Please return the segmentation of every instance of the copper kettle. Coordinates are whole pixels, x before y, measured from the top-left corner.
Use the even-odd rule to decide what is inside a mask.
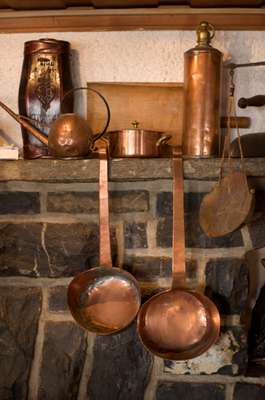
[[[15,113],[10,108],[0,101],[0,106],[6,111],[24,128],[44,144],[48,146],[49,154],[52,156],[60,158],[71,158],[88,156],[87,155],[93,151],[95,141],[102,137],[107,130],[110,120],[110,110],[106,99],[97,91],[93,89],[84,87],[72,89],[65,94],[64,98],[71,93],[78,90],[89,90],[95,92],[103,101],[107,110],[107,119],[104,129],[100,133],[93,135],[88,123],[84,118],[74,113],[69,113],[61,114],[51,125],[48,137],[29,122],[29,118]]]

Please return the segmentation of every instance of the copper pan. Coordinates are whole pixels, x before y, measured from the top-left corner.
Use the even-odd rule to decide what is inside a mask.
[[[71,312],[75,320],[84,328],[100,335],[107,335],[115,333],[125,328],[133,321],[137,314],[139,309],[141,300],[140,289],[136,280],[130,273],[118,268],[112,268],[109,223],[108,196],[108,165],[106,147],[99,150],[100,161],[99,182],[99,206],[100,228],[100,265],[77,275],[70,283],[68,290],[68,304]]]
[[[218,310],[212,301],[203,295],[185,286],[185,244],[184,221],[183,176],[183,171],[182,160],[180,153],[175,155],[172,162],[173,172],[173,245],[172,288],[157,294],[150,299],[142,306],[138,316],[138,333],[145,347],[150,351],[160,357],[168,359],[179,360],[191,359],[198,356],[207,350],[217,339],[219,335],[220,323],[220,318]]]

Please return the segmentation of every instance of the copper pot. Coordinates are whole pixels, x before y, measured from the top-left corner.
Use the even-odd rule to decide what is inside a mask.
[[[133,128],[126,129],[114,131],[108,133],[108,137],[110,145],[110,156],[114,158],[131,157],[159,157],[161,154],[161,145],[166,143],[171,137],[170,135],[167,135],[162,132],[155,131],[138,128],[139,124],[136,120],[132,124]]]

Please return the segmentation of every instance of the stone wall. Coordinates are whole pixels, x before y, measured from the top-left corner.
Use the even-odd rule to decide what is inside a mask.
[[[245,252],[253,247],[265,245],[265,218],[261,217],[258,221],[230,235],[217,239],[210,239],[203,234],[198,223],[198,210],[203,194],[209,191],[214,184],[213,180],[185,180],[186,261],[188,282],[191,286],[208,294],[216,303],[222,315],[221,335],[218,341],[207,353],[193,360],[180,362],[164,361],[149,354],[142,346],[137,336],[135,325],[116,335],[105,337],[97,337],[84,331],[75,324],[67,308],[66,291],[72,276],[98,263],[98,202],[97,183],[91,179],[87,182],[55,182],[35,181],[10,181],[0,182],[0,352],[0,400],[68,400],[171,400],[179,398],[186,400],[242,400],[246,399],[259,400],[265,397],[265,378],[247,377],[247,334],[240,322],[240,315],[245,306],[248,286],[248,272],[244,260]],[[152,178],[152,180],[114,181],[109,183],[110,197],[112,252],[114,263],[127,269],[140,281],[144,300],[160,288],[170,287],[172,206],[171,179]],[[264,199],[264,194],[261,190],[256,198]],[[261,202],[258,209],[261,214],[264,210]],[[69,169],[69,176],[71,165],[66,163],[64,168]],[[38,171],[38,160],[34,162]]]

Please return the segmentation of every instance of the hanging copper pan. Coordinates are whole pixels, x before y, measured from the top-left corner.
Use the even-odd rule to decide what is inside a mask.
[[[183,172],[182,159],[179,153],[177,158],[175,155],[172,163],[173,175],[173,241],[172,288],[155,295],[142,306],[138,315],[138,333],[144,345],[148,350],[162,358],[177,360],[181,360],[193,358],[198,356],[207,350],[217,339],[219,335],[220,323],[220,318],[218,310],[212,301],[203,295],[193,290],[189,289],[185,286],[185,247],[183,181]]]
[[[75,320],[84,328],[100,335],[107,335],[115,333],[125,328],[133,321],[137,314],[140,306],[141,300],[140,289],[136,280],[130,273],[118,268],[112,268],[109,223],[108,194],[108,165],[106,147],[99,150],[100,161],[99,182],[99,207],[100,229],[100,265],[77,275],[71,282],[68,289],[68,302],[70,310]]]
[[[228,100],[228,128],[224,143],[220,169],[220,173],[219,180],[211,192],[205,195],[201,204],[199,217],[200,225],[204,232],[210,237],[217,237],[232,233],[250,220],[254,210],[254,190],[249,187],[247,176],[245,171],[243,150],[238,125],[237,123],[237,140],[241,158],[240,163],[240,170],[235,170],[232,164],[231,157],[231,129],[230,120],[232,116],[236,118],[235,111],[234,86],[233,77],[233,71],[231,71],[230,93]],[[229,155],[228,156],[229,173],[223,177],[223,170],[224,166],[225,154]]]

